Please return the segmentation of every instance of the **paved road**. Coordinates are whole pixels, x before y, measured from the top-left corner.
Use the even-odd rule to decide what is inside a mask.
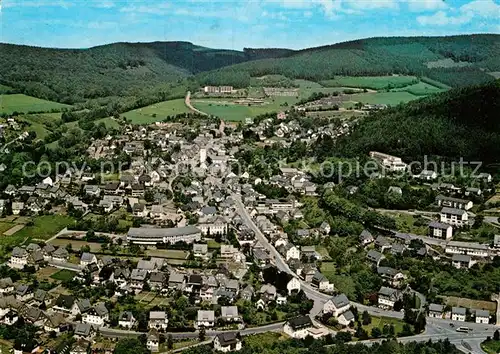
[[[147,333],[128,330],[124,330],[101,327],[99,331],[102,336],[114,338],[136,337]],[[239,331],[242,336],[244,336],[262,333],[277,331],[281,331],[285,322],[276,323],[264,326],[244,329]],[[173,338],[178,339],[183,339],[198,338],[198,331],[192,332],[167,332],[166,335],[170,334]],[[214,337],[220,333],[229,332],[233,332],[235,331],[214,331],[206,330],[206,337]]]
[[[190,100],[191,94],[191,93],[192,92],[188,91],[185,98],[185,104],[188,108],[194,112],[195,112],[202,115],[208,116],[208,114],[197,109],[193,106],[192,105]]]
[[[494,325],[489,325],[459,322],[442,319],[428,318],[427,321],[426,331],[420,335],[410,337],[402,338],[401,341],[426,341],[430,339],[437,340],[447,338],[458,346],[461,346],[463,341],[473,349],[472,353],[482,353],[479,344],[488,336],[492,336],[497,327]],[[256,237],[269,251],[277,268],[288,273],[297,278],[297,274],[293,273],[282,257],[270,243],[265,236],[255,224],[243,204],[239,195],[233,194],[234,199],[240,215],[247,226],[255,232]],[[313,316],[319,313],[322,309],[323,305],[331,296],[320,292],[307,283],[300,279],[302,289],[308,297],[315,302],[311,315]],[[357,307],[359,311],[368,311],[371,315],[388,317],[402,319],[404,313],[400,312],[384,310],[350,301],[352,305]],[[456,332],[455,327],[466,326],[474,330],[467,334]],[[421,296],[421,301],[425,302],[425,297],[421,294],[417,294]],[[453,328],[448,324],[455,323]]]
[[[239,214],[242,218],[247,226],[255,232],[256,237],[269,252],[273,258],[276,267],[280,270],[288,273],[299,280],[301,284],[301,288],[307,296],[307,297],[315,302],[311,315],[314,316],[318,314],[322,309],[323,305],[332,296],[321,292],[320,292],[314,288],[308,283],[302,280],[291,270],[286,262],[276,250],[274,246],[270,244],[265,236],[255,224],[243,204],[239,195],[234,194],[232,195],[238,209]],[[377,316],[384,316],[402,319],[404,313],[392,311],[386,311],[350,301],[352,305],[357,307],[361,311],[367,311],[371,314]]]

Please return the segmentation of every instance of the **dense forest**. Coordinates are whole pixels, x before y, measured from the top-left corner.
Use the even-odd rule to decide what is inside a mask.
[[[427,77],[454,87],[483,83],[494,78],[488,72],[500,71],[500,35],[484,35],[438,37],[398,37],[365,39],[298,51],[283,49],[254,49],[246,48],[242,51],[211,49],[198,46],[188,42],[118,43],[86,49],[53,49],[6,44],[0,44],[0,87],[10,87],[12,91],[69,104],[105,97],[137,97],[167,91],[175,91],[175,86],[186,85],[184,78],[190,78],[189,82],[194,88],[204,84],[231,85],[238,87],[248,87],[253,77],[275,74],[294,79],[327,80],[339,75],[351,76],[405,74]]]
[[[318,81],[332,78],[336,75],[359,76],[406,74],[429,77],[453,87],[458,87],[482,83],[494,79],[486,72],[500,71],[500,63],[497,59],[500,55],[500,35],[470,35],[468,36],[432,37],[407,37],[375,38],[346,42],[328,46],[303,50],[281,58],[257,60],[219,69],[215,72],[203,73],[198,76],[200,81],[206,83],[216,83],[221,79],[235,86],[243,87],[248,84],[249,77],[277,74],[289,77]]]
[[[444,341],[420,343],[413,342],[405,344],[399,343],[395,341],[385,341],[381,344],[375,343],[369,346],[360,343],[356,344],[344,344],[340,339],[336,339],[329,341],[314,340],[310,337],[302,341],[296,340],[278,340],[271,342],[253,343],[253,341],[248,345],[244,344],[242,350],[238,353],[245,354],[281,354],[285,353],[290,354],[386,354],[413,354],[417,353],[450,354],[456,354],[461,353],[457,348],[448,341]],[[200,346],[183,351],[187,354],[208,354],[217,352],[208,346]],[[115,350],[115,354],[119,354]],[[338,336],[340,337],[341,331]]]
[[[500,79],[487,84],[452,90],[372,114],[358,124],[351,134],[338,140],[334,149],[341,155],[354,157],[367,154],[371,149],[396,155],[408,161],[422,160],[424,155],[439,156],[456,159],[463,157],[465,161],[481,161],[489,163],[498,161],[500,154],[500,127],[498,120],[500,109]]]
[[[20,92],[37,97],[67,103],[73,103],[100,97],[115,96],[138,96],[146,89],[168,83],[176,83],[181,79],[193,74],[256,59],[267,58],[289,54],[290,51],[271,49],[237,51],[212,49],[201,47],[188,42],[155,42],[153,43],[118,43],[86,49],[54,49],[5,44],[0,44],[0,84],[12,87]]]

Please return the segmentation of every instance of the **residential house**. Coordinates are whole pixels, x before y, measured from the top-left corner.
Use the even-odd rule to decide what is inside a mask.
[[[139,291],[143,289],[144,283],[148,274],[149,273],[145,270],[141,269],[133,269],[130,277],[131,283],[130,281],[130,286],[132,289],[139,290]]]
[[[87,266],[94,263],[95,264],[97,264],[97,258],[94,254],[86,252],[84,252],[81,257],[80,260],[80,265],[83,267]]]
[[[168,316],[166,312],[164,311],[151,311],[149,314],[149,320],[148,327],[149,329],[166,330],[168,326]]]
[[[13,202],[12,205],[12,211],[13,215],[19,215],[22,210],[23,210],[25,206],[23,202]]]
[[[309,316],[300,316],[291,319],[286,322],[283,328],[284,333],[288,335],[293,338],[299,339],[303,339],[309,335],[309,330],[314,328],[313,322]]]
[[[126,312],[123,312],[119,315],[118,324],[121,327],[129,329],[133,327],[136,321],[136,320],[133,315],[132,312],[128,311],[124,311]]]
[[[473,207],[473,203],[472,201],[456,198],[448,197],[441,195],[437,195],[436,200],[437,204],[442,207],[446,207],[454,209],[458,209],[469,210]]]
[[[475,310],[475,322],[478,324],[488,324],[489,322],[490,315],[488,310],[481,310],[477,309],[479,310]]]
[[[238,313],[238,309],[237,306],[222,306],[221,309],[221,318],[229,322],[229,321],[234,322],[239,322],[241,319]]]
[[[338,317],[343,313],[349,310],[350,308],[350,303],[346,295],[344,294],[341,294],[334,296],[327,301],[323,306],[323,313],[331,313],[333,317]]]
[[[6,295],[7,294],[14,292],[14,285],[12,279],[9,277],[1,279],[0,280],[0,294]]]
[[[232,245],[221,245],[220,251],[221,257],[225,259],[229,259],[234,257],[237,252],[238,254],[238,249],[236,248]]]
[[[276,298],[277,292],[276,287],[270,284],[265,284],[263,285],[262,285],[259,291],[261,297],[266,303],[270,301],[274,301]]]
[[[389,267],[377,267],[377,273],[391,285],[391,286],[398,287],[404,279],[404,275],[400,272],[393,268]]]
[[[362,246],[365,246],[369,244],[374,242],[374,238],[372,234],[367,230],[366,229],[362,231],[359,237],[360,242]]]
[[[445,252],[449,254],[461,254],[468,255],[480,258],[485,258],[489,257],[489,246],[485,244],[481,244],[472,242],[450,241],[446,244]]]
[[[378,306],[385,309],[393,309],[394,307],[395,302],[399,300],[400,299],[402,294],[397,290],[389,287],[382,286],[379,291],[378,294]]]
[[[162,291],[165,290],[165,286],[167,281],[167,277],[165,273],[160,271],[151,272],[148,282],[149,285],[152,290],[158,290]]]
[[[32,289],[29,285],[23,284],[21,284],[16,288],[15,297],[18,301],[24,302],[28,302],[30,300],[34,297],[34,293]]]
[[[90,352],[90,348],[91,346],[89,342],[85,340],[78,340],[71,345],[69,352],[69,354],[87,354]]]
[[[429,223],[429,236],[432,237],[448,240],[452,239],[452,234],[453,230],[452,226],[448,224],[442,223],[436,221],[432,221],[434,222]]]
[[[317,270],[311,281],[312,286],[317,286],[320,291],[327,292],[333,292],[334,290],[334,284],[330,283],[328,279],[321,273]]]
[[[378,265],[382,259],[385,259],[385,256],[381,253],[375,250],[372,250],[368,251],[366,258],[371,262],[375,263],[378,267]]]
[[[172,271],[169,276],[168,283],[168,288],[171,290],[184,290],[185,284],[185,278],[184,274],[178,273],[174,271]]]
[[[215,315],[214,311],[206,310],[198,310],[197,319],[195,326],[196,328],[205,327],[210,328],[214,326],[215,322]]]
[[[289,296],[290,295],[295,292],[299,292],[301,288],[301,284],[299,280],[295,277],[291,277],[293,278],[287,283],[287,288]]]
[[[247,285],[242,291],[241,289],[240,296],[241,298],[247,301],[251,301],[253,296],[255,295],[255,293],[254,289],[251,285]]]
[[[452,307],[451,315],[451,319],[454,321],[456,321],[465,322],[466,318],[466,309],[461,307]]]
[[[77,323],[74,329],[74,333],[73,337],[76,339],[81,339],[88,338],[91,336],[92,332],[92,328],[90,324],[84,323]]]
[[[440,222],[445,223],[459,227],[465,226],[468,222],[468,212],[463,209],[456,209],[447,207],[443,207],[440,213]]]
[[[25,265],[29,264],[28,263],[28,253],[25,249],[18,247],[14,247],[11,256],[9,260],[9,267],[17,269],[23,269]]]
[[[208,257],[208,245],[206,244],[195,244],[197,243],[193,244],[193,253],[196,258],[207,259]]]
[[[475,263],[469,255],[455,254],[453,254],[452,259],[452,264],[456,269],[464,268],[468,269],[469,268]]]
[[[442,318],[444,313],[444,306],[439,304],[435,304],[433,303],[429,305],[429,307],[428,316],[434,318]]]
[[[80,312],[76,303],[76,299],[73,296],[60,294],[54,305],[52,310],[57,311],[65,314],[69,314],[75,316]]]
[[[291,259],[300,259],[300,252],[299,248],[290,243],[287,243],[287,244],[279,248],[280,253],[282,253],[285,257],[288,262]]]
[[[100,327],[104,325],[109,319],[109,312],[104,303],[100,302],[95,305],[95,306],[91,308],[82,315],[82,322],[87,323],[91,325]]]
[[[242,342],[239,333],[231,332],[224,332],[217,335],[214,339],[213,345],[216,351],[225,352],[233,352],[238,351],[242,349]]]
[[[68,251],[64,248],[62,247],[58,247],[52,254],[52,259],[54,262],[58,262],[63,263],[67,262],[69,255]]]
[[[387,238],[383,236],[378,236],[376,240],[375,241],[375,246],[380,249],[380,250],[382,253],[388,250],[392,247],[392,242]]]
[[[158,332],[159,331],[154,328],[152,330],[151,328],[147,335],[146,345],[147,349],[151,351],[152,352],[158,352],[159,350],[159,346],[160,336]]]

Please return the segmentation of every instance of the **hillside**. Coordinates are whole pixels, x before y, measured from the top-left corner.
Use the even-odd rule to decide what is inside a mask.
[[[178,80],[199,72],[206,71],[251,60],[286,55],[291,52],[287,50],[272,49],[236,51],[205,48],[186,42],[155,42],[153,43],[119,43],[86,49],[54,49],[4,44],[0,44],[0,84],[7,85],[23,93],[37,97],[67,103],[73,103],[99,97],[116,96],[132,96],[144,89],[167,83],[174,83]]]
[[[366,76],[399,74],[425,76],[453,87],[458,87],[482,83],[494,79],[488,72],[497,72],[500,68],[500,35],[470,35],[443,37],[400,37],[364,39],[327,46],[307,49],[293,53],[279,59],[264,59],[239,64],[207,73],[199,74],[199,80],[203,83],[217,83],[223,81],[239,86],[245,86],[251,78],[274,74],[315,81],[331,79],[338,75],[349,76]]]
[[[349,136],[344,137],[337,142],[336,150],[340,154],[347,156],[358,156],[373,150],[381,151],[399,156],[408,161],[421,160],[424,155],[437,155],[458,160],[461,156],[466,161],[496,162],[500,153],[500,124],[498,124],[498,113],[500,109],[500,79],[490,83],[466,88],[456,89],[392,108],[373,114],[362,121]]]

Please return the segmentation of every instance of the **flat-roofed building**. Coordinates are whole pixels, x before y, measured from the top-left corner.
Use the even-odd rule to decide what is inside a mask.
[[[193,226],[185,226],[187,227],[171,228],[151,228],[147,227],[137,228],[130,228],[127,235],[127,241],[136,244],[145,244],[154,245],[160,243],[168,243],[173,244],[179,242],[193,243],[193,242],[201,240],[201,231],[197,228]]]

